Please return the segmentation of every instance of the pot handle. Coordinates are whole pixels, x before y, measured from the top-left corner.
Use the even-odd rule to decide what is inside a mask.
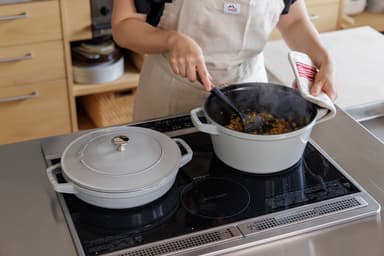
[[[329,109],[323,108],[318,108],[316,118],[315,117],[316,121],[315,125],[328,120],[334,117],[335,114],[331,111]]]
[[[205,116],[204,111],[203,112],[202,108],[196,108],[191,110],[190,114],[192,122],[194,125],[199,131],[214,135],[218,135],[219,133],[217,126],[210,124],[206,124],[202,123],[198,117],[199,114],[201,114]]]
[[[71,183],[58,183],[57,179],[56,179],[55,175],[61,172],[57,169],[62,165],[59,163],[52,166],[48,167],[46,171],[47,173],[48,178],[55,191],[60,193],[75,194],[76,194],[76,191],[74,185]]]
[[[186,152],[183,156],[182,154],[181,162],[179,167],[181,167],[188,163],[192,158],[193,154],[193,152],[192,150],[187,143],[183,140],[179,138],[174,138],[173,140],[185,149]]]

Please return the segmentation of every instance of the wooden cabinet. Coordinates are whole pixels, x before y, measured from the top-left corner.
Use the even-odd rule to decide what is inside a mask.
[[[83,98],[89,96],[102,93],[111,93],[121,91],[134,90],[137,86],[139,78],[139,71],[132,65],[130,60],[126,58],[125,65],[125,72],[123,76],[117,80],[110,82],[99,84],[78,84],[73,81],[73,75],[71,53],[71,43],[83,40],[92,39],[91,16],[91,8],[89,0],[61,0],[60,2],[62,13],[64,35],[66,67],[69,90],[72,130],[76,131],[80,129],[88,129],[94,125],[88,122],[89,117],[85,116],[85,111],[81,108],[80,104]]]
[[[52,81],[39,82],[17,87],[0,88],[0,143],[6,143],[61,134],[70,132],[69,112],[66,80],[50,80]]]
[[[0,131],[0,144],[32,139],[71,132],[66,75],[65,70],[64,53],[60,9],[58,0],[46,0],[44,1],[34,1],[16,4],[0,5]]]
[[[309,17],[319,32],[327,32],[337,30],[339,26],[339,20],[342,10],[341,6],[342,4],[340,0],[307,0],[305,1]],[[279,32],[276,28],[272,33],[270,37],[271,40],[274,40],[282,38]]]
[[[311,20],[319,32],[326,32],[333,31],[338,29],[338,25],[341,9],[340,0],[325,0],[321,1],[317,0],[312,0],[310,1],[306,1],[309,16]]]
[[[64,21],[65,32],[65,36],[68,40],[72,41],[79,40],[88,39],[92,37],[91,21],[91,17],[90,0],[61,0],[61,8]]]
[[[60,79],[66,78],[63,48],[63,44],[61,40],[56,40],[54,41],[48,41],[37,43],[20,45],[0,48],[0,88],[3,87],[24,85],[33,82],[41,82],[49,80]]]
[[[356,15],[350,16],[343,15],[343,18],[341,23],[341,27],[344,29],[356,27],[366,26],[370,26],[378,31],[383,32],[384,32],[384,13],[376,13],[364,12]]]
[[[0,46],[14,45],[52,40],[58,40],[62,38],[61,27],[60,13],[58,1],[33,1],[28,3],[5,5],[0,5]]]

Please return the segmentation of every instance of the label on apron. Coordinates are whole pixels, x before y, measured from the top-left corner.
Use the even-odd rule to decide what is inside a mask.
[[[224,6],[224,13],[233,14],[239,14],[240,12],[240,5],[236,3],[225,3]]]

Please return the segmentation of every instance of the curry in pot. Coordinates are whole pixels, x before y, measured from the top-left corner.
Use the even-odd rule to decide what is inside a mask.
[[[309,123],[310,119],[305,119],[298,123],[294,121],[281,118],[277,117],[271,113],[265,112],[256,113],[254,112],[247,113],[248,118],[247,122],[253,122],[257,116],[262,117],[262,123],[258,129],[247,133],[261,135],[274,135],[291,132],[299,129],[303,127]],[[229,123],[224,127],[241,132],[245,131],[241,120],[239,116],[233,115],[230,119]]]

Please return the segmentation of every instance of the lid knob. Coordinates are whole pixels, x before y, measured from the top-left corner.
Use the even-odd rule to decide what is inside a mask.
[[[129,138],[127,136],[123,135],[118,135],[120,136],[116,136],[112,138],[112,143],[117,146],[117,151],[121,152],[125,150],[125,146],[128,144]]]

